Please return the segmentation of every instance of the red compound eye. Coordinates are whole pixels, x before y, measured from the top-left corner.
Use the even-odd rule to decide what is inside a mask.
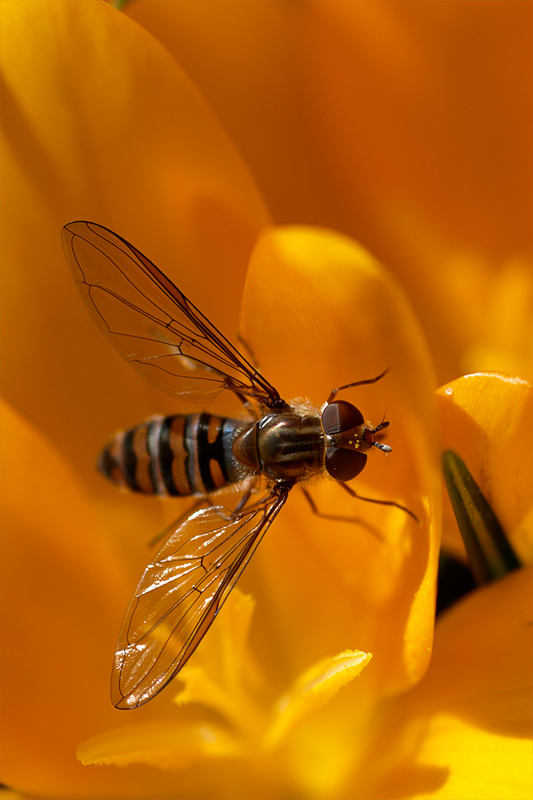
[[[342,448],[328,448],[326,452],[325,464],[328,474],[335,479],[339,481],[346,482],[351,480],[357,476],[364,468],[367,460],[367,455],[363,453]]]
[[[364,419],[359,409],[349,402],[340,400],[341,401],[335,401],[327,405],[322,414],[322,423],[325,433],[329,436],[333,436],[356,427],[364,423]]]

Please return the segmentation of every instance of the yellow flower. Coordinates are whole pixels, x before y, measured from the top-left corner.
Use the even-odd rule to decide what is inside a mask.
[[[471,364],[525,372],[527,345],[518,339],[528,317],[524,221],[476,184],[485,163],[480,152],[471,172],[448,171],[455,152],[439,128],[435,154],[435,112],[419,131],[420,98],[432,97],[442,114],[463,82],[452,83],[442,24],[456,47],[455,13],[380,3],[135,3],[125,7],[145,28],[104,3],[61,0],[5,0],[0,6],[4,36],[0,54],[4,93],[2,160],[4,194],[2,324],[4,329],[2,551],[2,782],[27,797],[271,797],[487,796],[495,776],[504,784],[512,758],[520,769],[515,785],[499,796],[522,797],[525,723],[508,713],[526,679],[523,638],[525,570],[472,595],[437,625],[436,655],[423,679],[431,654],[441,489],[432,359],[442,378],[456,377]],[[391,369],[383,381],[348,394],[376,424],[387,413],[393,454],[387,459],[377,451],[354,486],[362,495],[400,501],[418,514],[420,526],[399,510],[351,500],[331,481],[310,487],[320,510],[360,517],[379,532],[317,518],[296,488],[215,624],[176,682],[147,706],[125,715],[109,704],[108,680],[118,628],[131,593],[148,558],[145,542],[186,509],[181,504],[118,494],[94,473],[94,458],[111,433],[158,413],[186,413],[192,409],[153,390],[124,365],[92,325],[72,285],[60,248],[60,228],[71,219],[90,219],[115,230],[152,258],[228,337],[240,329],[266,375],[288,400],[301,395],[320,405],[334,387]],[[445,689],[455,648],[472,647],[454,669],[473,683],[493,651],[470,640],[470,632],[489,625],[495,607],[506,610],[493,632],[501,638],[508,665],[494,657],[475,702]],[[508,75],[518,68],[523,37],[520,6],[510,5]],[[431,361],[416,317],[398,284],[353,238],[366,242],[406,287],[431,343]],[[527,551],[527,502],[515,520],[500,492],[502,522],[515,521]],[[522,197],[498,158],[495,195]],[[451,749],[458,734],[476,756],[475,772]],[[391,136],[383,102],[393,96],[398,127]],[[490,767],[486,745],[506,755],[501,771]],[[465,30],[471,30],[469,4],[457,3]],[[451,191],[464,183],[471,193],[462,205]],[[223,397],[212,411],[233,413],[236,405]],[[504,96],[511,113],[523,101],[517,87],[515,99]],[[464,162],[476,137],[466,126]],[[499,717],[490,703],[492,691],[502,700]],[[496,10],[486,26],[502,24]]]
[[[366,769],[357,788],[360,797],[394,797],[400,785],[405,796],[449,798],[465,797],[502,798],[525,798],[531,794],[531,699],[532,687],[531,620],[532,553],[531,542],[532,499],[530,490],[533,471],[529,454],[533,438],[531,429],[533,392],[527,383],[492,373],[466,376],[439,389],[438,397],[441,421],[442,450],[457,452],[499,517],[505,532],[523,564],[529,565],[475,591],[447,611],[437,620],[434,649],[428,673],[414,689],[382,705],[365,753]],[[453,545],[453,523],[448,516],[446,545]]]
[[[276,222],[325,224],[352,236],[395,272],[407,292],[430,345],[440,384],[476,370],[498,370],[532,380],[533,350],[531,332],[531,126],[531,38],[525,33],[531,26],[531,6],[518,0],[459,0],[453,3],[396,3],[385,0],[316,0],[306,3],[174,2],[139,0],[126,4],[124,10],[167,47],[207,98],[251,167]]]
[[[368,767],[346,795],[375,798],[396,797],[399,788],[406,797],[456,798],[473,797],[494,800],[531,797],[531,722],[532,665],[531,660],[531,596],[532,572],[529,566],[469,595],[440,618],[436,625],[434,649],[430,667],[424,679],[411,691],[394,699],[382,708],[364,754],[364,762]]]

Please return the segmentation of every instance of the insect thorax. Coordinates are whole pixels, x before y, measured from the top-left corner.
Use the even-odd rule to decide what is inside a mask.
[[[296,481],[301,480],[323,471],[324,457],[324,436],[318,415],[310,413],[291,410],[286,412],[267,414],[254,424],[237,433],[232,449],[238,460],[251,469],[258,471],[270,479]]]

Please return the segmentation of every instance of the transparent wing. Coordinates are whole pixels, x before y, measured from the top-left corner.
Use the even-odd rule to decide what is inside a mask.
[[[173,532],[146,569],[129,604],[119,636],[112,679],[112,701],[117,708],[126,709],[138,707],[151,699],[176,675],[192,654],[209,628],[264,534],[286,501],[290,488],[277,485],[260,500],[234,516],[221,506],[197,511]]]
[[[83,300],[100,329],[122,357],[147,380],[170,395],[196,401],[205,401],[215,398],[224,388],[254,398],[269,407],[280,403],[280,395],[163,273],[132,245],[106,228],[91,222],[79,221],[67,224],[62,231],[63,246],[66,258]]]

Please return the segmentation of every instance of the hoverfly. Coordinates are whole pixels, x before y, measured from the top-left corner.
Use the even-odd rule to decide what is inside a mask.
[[[197,402],[210,400],[226,389],[243,403],[246,419],[231,419],[207,413],[155,417],[115,436],[100,454],[99,469],[112,483],[135,492],[172,496],[197,496],[203,506],[168,530],[166,540],[145,570],[128,606],[118,639],[112,678],[112,701],[118,709],[136,708],[150,700],[176,676],[203,638],[264,535],[284,505],[293,486],[313,476],[327,473],[354,496],[361,497],[345,484],[362,471],[372,446],[388,453],[392,449],[378,440],[388,421],[373,427],[352,403],[334,398],[341,389],[375,383],[386,373],[333,390],[320,412],[303,403],[288,404],[270,382],[235,348],[155,265],[124,239],[98,224],[77,220],[62,229],[64,252],[80,294],[101,331],[127,362],[147,380],[172,396]],[[230,484],[240,488],[241,498],[233,511],[211,503],[210,496]],[[395,502],[362,498],[371,502],[395,506],[416,518],[412,512]]]

